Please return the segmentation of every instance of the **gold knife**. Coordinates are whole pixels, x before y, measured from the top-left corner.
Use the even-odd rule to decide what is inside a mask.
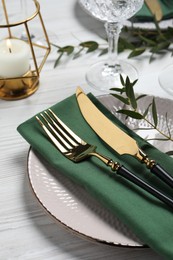
[[[79,107],[82,114],[84,118],[91,127],[97,134],[101,139],[105,141],[108,145],[121,155],[128,154],[133,156],[143,163],[149,168],[151,172],[157,176],[163,181],[173,188],[173,177],[169,174],[157,163],[153,160],[148,157],[138,146],[136,141],[108,119],[91,101],[87,96],[82,90],[81,88],[77,88],[76,95]]]
[[[157,21],[160,21],[162,19],[163,15],[162,10],[158,1],[159,0],[145,0],[145,3],[150,10],[151,12],[155,17]]]

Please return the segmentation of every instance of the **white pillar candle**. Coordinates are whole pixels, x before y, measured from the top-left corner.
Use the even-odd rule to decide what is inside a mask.
[[[21,40],[15,39],[8,39],[6,40],[2,40],[0,43],[0,78],[11,78],[20,77],[24,75],[29,69],[29,58],[30,50],[28,44]]]

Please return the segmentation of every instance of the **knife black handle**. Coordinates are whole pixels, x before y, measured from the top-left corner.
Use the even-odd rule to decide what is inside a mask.
[[[154,165],[150,170],[151,172],[157,176],[163,181],[167,184],[172,188],[173,188],[173,177],[158,164],[154,164]]]
[[[120,166],[117,171],[117,174],[127,179],[131,182],[135,184],[151,194],[166,204],[173,209],[173,200],[158,190],[157,190],[153,187],[141,179],[137,176],[135,175],[126,168],[124,166]]]

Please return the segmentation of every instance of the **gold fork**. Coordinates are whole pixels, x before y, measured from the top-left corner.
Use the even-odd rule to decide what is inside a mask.
[[[159,199],[166,204],[173,208],[173,200],[152,186],[145,182],[126,168],[118,163],[107,157],[96,152],[96,146],[87,143],[78,136],[62,122],[52,110],[50,109],[39,114],[41,115],[35,117],[39,123],[44,130],[47,135],[52,142],[65,157],[71,160],[76,163],[86,159],[91,156],[95,156],[105,164],[110,167],[112,171],[123,177],[129,181],[135,184],[151,194]]]

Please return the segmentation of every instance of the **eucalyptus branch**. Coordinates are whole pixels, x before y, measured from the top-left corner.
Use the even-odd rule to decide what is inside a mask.
[[[151,53],[149,61],[152,62],[154,55],[162,55],[171,52],[173,55],[173,27],[168,27],[165,31],[160,29],[158,21],[154,20],[155,25],[155,29],[151,30],[147,30],[138,28],[134,28],[133,25],[130,27],[124,27],[121,35],[119,39],[118,52],[120,53],[126,50],[130,51],[128,58],[133,58],[139,56],[145,52],[148,51]],[[105,46],[102,44],[95,41],[89,40],[91,41],[80,42],[77,46],[71,45],[63,46],[59,46],[53,43],[50,44],[57,49],[58,56],[54,64],[54,68],[57,67],[64,56],[70,56],[74,59],[76,59],[83,55],[88,53],[97,51],[99,57],[100,56],[106,54],[108,51],[108,46],[107,39],[105,39]]]
[[[57,48],[57,53],[59,54],[57,59],[56,60],[54,64],[54,68],[58,66],[62,57],[65,55],[68,56],[73,55],[73,59],[75,59],[79,57],[82,53],[82,52],[89,53],[94,51],[98,49],[99,45],[97,42],[93,41],[85,41],[87,42],[82,42],[77,46],[68,45],[66,46],[59,46],[55,44],[51,43],[51,45]]]
[[[118,99],[128,107],[130,108],[128,109],[120,109],[115,112],[120,113],[126,115],[126,117],[130,117],[139,120],[144,120],[148,123],[149,127],[144,129],[148,130],[149,129],[154,129],[160,134],[164,137],[162,138],[158,138],[157,140],[167,141],[168,140],[173,141],[168,123],[167,112],[165,116],[166,120],[166,125],[168,134],[160,130],[158,126],[158,116],[155,98],[153,98],[151,103],[147,106],[146,110],[142,113],[139,111],[138,104],[139,99],[144,98],[147,96],[145,95],[141,95],[136,97],[134,91],[134,87],[137,81],[137,80],[131,83],[128,77],[126,77],[125,81],[121,74],[120,76],[120,80],[123,87],[121,88],[112,88],[111,90],[116,91],[114,92],[119,92],[120,94],[115,93],[111,93],[114,97]],[[152,117],[152,121],[151,122],[148,118],[149,111]]]

